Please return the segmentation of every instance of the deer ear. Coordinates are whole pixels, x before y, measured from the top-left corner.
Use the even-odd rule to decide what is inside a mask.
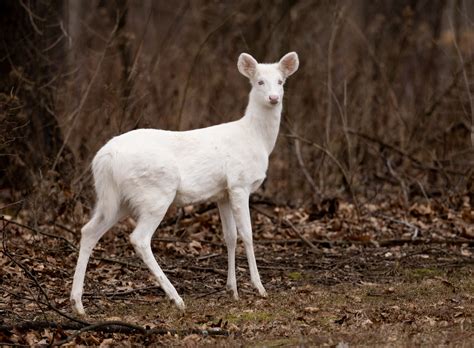
[[[296,72],[299,66],[299,61],[298,56],[296,52],[291,52],[282,57],[278,64],[279,68],[284,75],[285,78],[291,75]]]
[[[240,73],[249,78],[251,78],[255,76],[257,69],[258,62],[250,55],[246,53],[242,53],[239,57],[237,66]]]

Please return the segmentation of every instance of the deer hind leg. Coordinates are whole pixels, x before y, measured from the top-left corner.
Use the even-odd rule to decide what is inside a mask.
[[[239,296],[238,295],[236,278],[235,267],[235,257],[237,238],[237,231],[229,200],[227,198],[218,202],[218,206],[221,219],[224,237],[226,243],[228,256],[228,266],[227,289],[232,292],[234,300],[238,300]]]
[[[261,296],[266,297],[267,293],[262,284],[260,278],[256,263],[253,245],[253,240],[249,204],[249,194],[245,189],[235,189],[230,191],[230,198],[231,208],[238,232],[244,244],[248,262],[252,284],[258,291]]]
[[[79,255],[74,275],[72,288],[70,298],[73,308],[78,314],[83,315],[85,314],[82,302],[83,285],[88,262],[94,248],[100,239],[119,219],[125,215],[125,211],[121,210],[119,211],[113,216],[106,218],[102,211],[96,210],[92,218],[81,230],[81,238]]]
[[[167,210],[173,199],[174,196],[164,202],[163,198],[160,198],[160,203],[157,207],[156,201],[151,209],[141,209],[136,228],[130,236],[130,240],[136,252],[148,267],[165,293],[175,304],[179,309],[184,311],[185,307],[184,303],[174,287],[161,269],[154,256],[151,247],[151,240],[154,233],[164,217]]]

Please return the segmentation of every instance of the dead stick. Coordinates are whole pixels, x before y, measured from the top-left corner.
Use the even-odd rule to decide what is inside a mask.
[[[295,227],[293,223],[290,223],[292,222],[285,218],[283,220],[298,236],[302,241],[306,244],[314,251],[318,250],[317,249],[315,245],[309,240]]]
[[[125,291],[111,292],[100,293],[101,296],[97,296],[93,293],[87,292],[83,294],[84,297],[88,297],[99,298],[102,296],[111,297],[122,296],[136,293],[137,292],[152,290],[162,290],[160,286],[146,286],[148,287],[143,287],[129,290]]]
[[[67,239],[61,236],[56,235],[49,233],[41,231],[25,224],[12,220],[7,219],[3,216],[0,216],[0,221],[8,222],[6,223],[8,224],[12,224],[26,229],[32,232],[43,235],[49,237],[62,240],[63,241],[71,248],[74,250],[77,250],[77,247],[71,242]]]
[[[36,302],[44,304],[49,308],[60,315],[70,320],[83,324],[89,324],[82,320],[73,317],[63,312],[54,306],[49,299],[48,295],[39,282],[35,276],[20,262],[15,259],[10,253],[7,248],[6,237],[6,233],[5,231],[8,224],[3,226],[3,248],[2,253],[6,256],[15,264],[21,268],[25,273],[35,284],[38,288],[40,292],[45,298],[45,303],[38,300]]]
[[[316,246],[303,235],[288,219],[284,218],[283,220],[284,224],[291,228],[304,243],[310,247],[312,251],[316,251],[317,250]],[[259,213],[270,218],[272,220],[276,220],[276,217],[268,213],[256,206],[252,205],[250,209],[253,209]]]
[[[320,194],[320,193],[316,185],[307,168],[304,162],[301,152],[300,142],[299,139],[295,138],[294,141],[296,157],[305,178],[308,183],[309,183],[315,194]]]
[[[442,244],[457,245],[467,244],[469,246],[474,246],[474,240],[471,240],[463,238],[457,239],[414,239],[416,240],[408,239],[389,239],[377,241],[338,240],[317,240],[313,239],[309,240],[313,245],[317,244],[323,247],[342,246],[353,244],[364,246],[374,246],[377,244],[382,247],[401,245],[405,244],[416,245]],[[301,238],[297,239],[264,240],[255,240],[255,244],[297,244],[302,243],[306,244]]]

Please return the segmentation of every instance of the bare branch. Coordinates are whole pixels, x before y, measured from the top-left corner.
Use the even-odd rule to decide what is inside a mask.
[[[471,117],[471,145],[474,149],[474,102],[470,88],[469,80],[467,75],[467,71],[466,71],[464,59],[458,44],[456,32],[453,26],[451,17],[449,21],[451,29],[455,34],[453,42],[462,68],[462,73],[466,90],[468,94],[469,100],[470,109]]]
[[[30,7],[26,6],[23,0],[19,0],[20,4],[25,10],[28,13],[30,21],[34,30],[35,30],[37,34],[42,35],[43,35],[43,33],[38,27],[36,24],[34,19],[37,19],[41,21],[45,21],[45,19],[40,17],[33,12]]]
[[[296,138],[294,140],[296,157],[299,164],[307,181],[310,185],[312,189],[315,194],[320,194],[319,190],[316,185],[307,168],[302,157],[300,145],[300,140]]]
[[[360,217],[360,210],[359,203],[352,186],[350,178],[345,168],[335,156],[328,150],[320,145],[316,143],[301,137],[301,136],[294,134],[284,134],[284,136],[291,138],[296,138],[305,143],[312,146],[327,155],[336,165],[340,170],[347,184],[353,200],[355,205],[358,217]]]
[[[186,82],[178,114],[177,121],[177,130],[181,129],[182,116],[185,104],[190,83],[191,78],[201,52],[205,45],[213,35],[225,25],[237,12],[235,11],[223,20],[221,24],[219,24],[216,28],[209,32],[205,38],[201,43],[195,56],[194,57]]]
[[[51,170],[55,170],[62,153],[75,127],[76,123],[88,97],[92,86],[99,72],[101,67],[107,51],[114,38],[119,26],[119,21],[120,17],[117,16],[116,24],[111,33],[100,58],[92,77],[87,87],[85,92],[82,97],[78,106],[68,117],[68,119],[72,119],[72,122],[66,135],[63,141],[63,143],[53,163]]]

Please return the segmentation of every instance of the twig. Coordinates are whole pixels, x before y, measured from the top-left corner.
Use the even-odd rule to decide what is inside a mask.
[[[78,250],[76,246],[74,244],[64,237],[49,233],[38,230],[30,226],[21,223],[14,220],[7,219],[3,216],[0,216],[0,221],[6,222],[7,224],[10,223],[17,226],[24,228],[32,232],[43,235],[49,237],[59,239],[63,241],[72,249],[77,251]]]
[[[68,116],[68,120],[72,118],[72,122],[54,161],[51,169],[54,171],[58,163],[60,157],[74,129],[76,123],[88,97],[92,86],[96,79],[106,55],[107,50],[112,42],[119,27],[120,18],[121,17],[117,16],[116,24],[112,31],[103,51],[95,70],[92,76],[80,101],[78,107]]]
[[[45,232],[43,232],[32,227],[18,222],[17,221],[5,219],[3,216],[0,216],[0,221],[11,223],[18,226],[26,229],[32,232],[43,235],[49,237],[59,239],[65,242],[68,246],[70,248],[75,251],[78,251],[78,248],[71,242],[67,239],[61,236],[56,235]],[[92,256],[89,258],[96,260],[123,265],[129,267],[148,269],[145,265],[131,263],[126,261],[105,257],[96,256]],[[55,224],[59,227],[66,229],[67,227],[60,225]]]
[[[50,45],[42,50],[43,54],[44,53],[52,49],[57,45],[60,43],[64,36],[62,33],[61,35],[59,35],[57,39]],[[52,79],[54,80],[60,77],[58,76],[56,76]],[[43,85],[42,87],[44,87]]]
[[[439,168],[423,163],[408,153],[390,144],[383,142],[383,141],[363,133],[351,129],[347,129],[347,132],[360,137],[371,142],[376,143],[384,147],[393,151],[406,158],[418,166],[419,168],[427,170],[436,172],[440,172],[444,171],[449,174],[460,176],[464,176],[467,174],[449,169],[443,169]]]
[[[73,317],[63,312],[54,306],[51,302],[48,295],[39,282],[35,276],[20,262],[15,259],[10,253],[7,248],[6,237],[6,227],[8,224],[8,220],[2,220],[7,222],[7,224],[3,226],[3,242],[2,240],[3,248],[2,253],[16,265],[21,268],[24,272],[35,284],[40,292],[44,296],[46,303],[38,300],[37,302],[44,304],[49,308],[58,314],[72,321],[77,322],[83,324],[89,324],[82,320]]]
[[[62,323],[42,321],[29,321],[16,325],[4,325],[0,326],[0,331],[11,331],[15,329],[20,330],[38,330],[50,328],[60,328],[64,330],[78,330],[70,336],[69,336],[64,340],[50,343],[54,346],[59,346],[64,344],[70,342],[83,333],[88,331],[114,333],[137,333],[148,336],[153,335],[168,335],[168,334],[184,336],[192,334],[196,334],[204,336],[230,336],[230,331],[218,327],[210,328],[206,330],[198,329],[173,329],[159,328],[147,329],[141,326],[121,321],[108,321],[91,324],[83,325],[76,323]]]
[[[155,237],[151,239],[153,240],[152,241],[164,242],[169,243],[189,243],[192,241],[191,240],[185,239],[176,238],[168,237]],[[197,242],[205,244],[208,244],[221,247],[225,245],[221,242],[210,241],[202,239],[193,238],[192,240]]]
[[[55,346],[60,346],[73,340],[78,336],[85,332],[90,331],[94,331],[98,329],[111,329],[115,332],[139,332],[143,334],[147,332],[145,328],[135,325],[127,323],[121,322],[100,322],[95,324],[89,325],[82,328],[77,331],[72,335],[61,341],[52,343]],[[116,327],[116,329],[113,328]]]
[[[184,17],[185,12],[189,9],[190,1],[188,0],[179,8],[172,22],[168,28],[161,42],[158,46],[150,61],[150,75],[154,75],[154,72],[157,66],[160,61],[160,54],[165,51],[165,45],[168,41],[172,39],[173,35],[171,35],[175,32],[180,20]]]
[[[352,155],[352,147],[351,143],[350,138],[347,132],[348,125],[347,124],[347,82],[348,81],[344,80],[344,91],[343,108],[340,114],[343,128],[343,132],[345,137],[347,146],[348,162],[348,170],[351,176],[351,181],[352,179],[352,174],[353,176],[352,169],[353,158]]]
[[[136,71],[136,68],[141,51],[143,46],[145,35],[147,31],[151,17],[153,13],[153,7],[151,7],[145,26],[141,39],[133,60],[132,66],[129,72],[128,79],[127,77],[127,82],[130,82]]]
[[[163,289],[159,286],[146,286],[148,287],[143,287],[124,291],[110,292],[101,292],[100,294],[101,296],[112,297],[129,295],[138,292],[150,290],[161,290]],[[82,295],[85,297],[93,297],[91,298],[98,297],[94,293],[87,292]]]
[[[0,211],[12,206],[22,203],[24,201],[23,199],[12,203],[7,204],[1,207],[0,206]]]
[[[64,229],[63,230],[72,234],[76,234],[76,231],[75,231],[70,228],[66,226],[61,224],[54,221],[55,222],[51,222],[55,227],[59,227],[60,229]]]
[[[419,113],[414,117],[417,119],[422,116],[428,117],[432,115],[441,104],[445,97],[446,97],[454,90],[457,85],[459,76],[461,75],[463,70],[468,66],[472,64],[474,60],[474,57],[473,57],[454,73],[451,82],[439,93],[431,98],[431,103],[427,108],[421,109]],[[413,131],[414,132],[418,131],[417,130],[416,126]]]
[[[305,143],[314,147],[320,151],[326,154],[336,165],[340,170],[347,184],[352,198],[356,208],[357,217],[361,217],[360,207],[359,203],[352,186],[350,178],[345,168],[340,162],[329,150],[318,144],[293,133],[291,134],[284,134],[284,136],[291,138],[296,138]]]
[[[302,241],[308,246],[309,246],[312,251],[317,251],[317,249],[315,245],[310,241],[295,227],[293,223],[287,219],[283,218],[282,222],[293,230],[297,235],[300,239]],[[258,207],[253,205],[252,204],[251,209],[252,209],[263,215],[268,217],[269,218],[273,221],[277,221],[277,217],[274,216],[264,211]]]
[[[453,42],[461,64],[463,76],[464,81],[466,90],[468,94],[471,114],[471,145],[474,149],[474,103],[472,95],[470,88],[470,84],[469,81],[465,67],[464,59],[462,55],[461,51],[458,45],[456,31],[453,26],[451,18],[450,17],[449,24],[450,22],[451,31],[455,34]]]
[[[47,302],[38,299],[34,301],[44,305],[66,319],[71,321],[67,323],[59,323],[44,321],[36,322],[38,321],[25,322],[14,326],[4,325],[0,326],[0,331],[10,331],[16,329],[22,329],[61,328],[65,330],[78,330],[65,340],[58,342],[53,342],[52,345],[61,345],[71,341],[81,334],[87,331],[120,332],[131,333],[138,333],[148,335],[158,334],[159,335],[170,334],[187,335],[192,333],[206,336],[209,335],[219,335],[228,336],[229,332],[220,328],[212,328],[208,330],[199,330],[197,329],[183,330],[153,329],[149,330],[141,326],[127,322],[117,321],[110,321],[94,323],[90,323],[73,317],[65,313],[58,309],[51,303],[48,295],[34,275],[20,262],[15,259],[10,253],[7,248],[6,241],[6,228],[8,224],[13,222],[3,219],[4,224],[3,229],[3,248],[2,253],[10,259],[15,264],[22,269],[25,273],[35,284]]]
[[[222,255],[222,253],[212,253],[210,254],[197,257],[198,262],[199,261],[206,260],[212,258],[217,257]]]
[[[327,75],[327,91],[328,89],[327,98],[327,102],[326,129],[326,145],[329,146],[330,142],[331,127],[332,113],[332,73],[333,59],[334,45],[340,28],[341,20],[344,14],[346,7],[342,6],[336,14],[335,22],[331,32],[328,48]]]
[[[218,289],[214,290],[210,292],[196,296],[195,295],[194,299],[198,299],[202,298],[207,297],[214,294],[226,291],[225,289]]]
[[[174,224],[173,230],[173,234],[176,235],[179,229],[180,223],[183,216],[185,214],[184,209],[185,208],[179,208],[177,213],[176,216],[176,220]]]
[[[409,199],[407,187],[405,181],[392,167],[390,159],[386,159],[385,163],[388,169],[390,174],[398,181],[402,190],[404,199],[404,205],[408,207],[409,201]]]
[[[67,31],[64,26],[64,24],[63,20],[60,20],[59,25],[60,23],[60,28],[65,38],[66,37],[68,41],[68,45],[70,49],[72,45],[72,39],[68,32]]]
[[[283,222],[286,224],[295,232],[302,241],[306,244],[314,251],[318,250],[317,249],[316,246],[299,231],[290,220],[289,220],[285,218],[284,217]]]
[[[90,258],[94,260],[102,261],[106,262],[119,264],[128,267],[144,269],[148,269],[146,265],[132,263],[118,259],[109,258],[107,257],[91,256]],[[164,270],[167,272],[169,272],[169,270]]]
[[[278,245],[279,244],[302,244],[300,243],[307,244],[300,238],[291,238],[287,239],[270,239],[258,240],[254,240],[254,243],[259,244],[267,245],[267,244],[271,245],[274,244]],[[335,242],[336,241],[324,240],[319,240],[311,239],[313,240],[308,240],[314,245],[316,244],[329,246]]]
[[[404,145],[404,140],[403,133],[407,128],[407,124],[405,120],[401,116],[399,103],[396,94],[392,85],[387,75],[386,71],[386,67],[378,60],[374,50],[367,36],[363,33],[358,24],[353,21],[350,16],[345,19],[355,30],[354,32],[360,36],[366,44],[368,54],[372,59],[381,77],[383,82],[386,86],[389,99],[393,107],[395,115],[403,126],[403,128],[399,126],[400,140]]]
[[[189,267],[185,267],[188,269],[211,272],[221,275],[226,275],[228,274],[224,271],[219,269],[208,267],[191,266],[187,266]]]
[[[353,245],[368,246],[376,246],[385,247],[403,245],[405,244],[416,245],[445,244],[450,245],[461,245],[465,244],[471,247],[474,246],[474,240],[464,238],[448,239],[405,239],[387,239],[378,241],[376,240],[371,241],[349,240],[346,239],[342,240],[322,240],[314,239],[308,240],[314,245],[319,245],[322,247],[330,248],[334,246],[347,246],[353,244]],[[299,238],[297,239],[262,240],[253,241],[257,244],[297,244],[306,243]]]
[[[11,331],[15,329],[29,330],[34,329],[34,330],[48,328],[61,328],[64,330],[78,330],[61,342],[51,342],[52,345],[57,346],[70,342],[83,333],[89,331],[135,333],[146,335],[164,335],[169,334],[182,335],[197,334],[205,336],[228,336],[229,332],[220,328],[211,328],[207,330],[191,329],[178,330],[176,329],[161,329],[163,328],[147,329],[138,325],[121,321],[110,321],[91,323],[72,317],[56,308],[51,302],[48,295],[34,275],[20,262],[15,259],[10,253],[7,248],[6,241],[6,228],[8,224],[13,222],[8,220],[2,219],[4,223],[3,230],[3,254],[9,258],[14,263],[22,269],[25,273],[35,284],[47,302],[37,299],[36,302],[44,305],[63,317],[67,318],[71,322],[60,323],[45,321],[32,321],[26,322],[16,325],[4,325],[0,326],[0,331]],[[144,290],[142,289],[134,289],[133,291]],[[132,292],[132,291],[120,293],[123,294]],[[23,227],[28,228],[30,226],[23,225]],[[207,270],[218,271],[211,269],[205,269]]]
[[[180,130],[181,127],[182,115],[184,108],[190,83],[191,77],[193,73],[199,57],[201,52],[205,45],[214,34],[228,22],[228,20],[232,18],[236,13],[236,11],[223,20],[221,24],[220,24],[214,29],[207,34],[206,38],[202,41],[194,58],[188,75],[184,89],[183,95],[180,106],[177,119],[177,130]]]
[[[29,18],[33,28],[36,32],[36,33],[40,35],[40,36],[43,35],[43,32],[39,29],[34,20],[35,18],[41,21],[45,21],[45,19],[40,17],[33,12],[29,7],[24,4],[23,0],[19,0],[20,4],[25,10],[28,14]]]
[[[384,214],[377,213],[373,215],[377,216],[382,217],[382,218],[392,222],[404,225],[408,227],[413,230],[412,239],[413,240],[417,238],[419,234],[419,228],[415,225],[405,221],[396,219],[391,217]]]
[[[307,181],[309,183],[315,194],[319,194],[319,191],[314,181],[306,167],[306,166],[302,157],[299,139],[295,138],[294,140],[296,157],[298,162]]]

